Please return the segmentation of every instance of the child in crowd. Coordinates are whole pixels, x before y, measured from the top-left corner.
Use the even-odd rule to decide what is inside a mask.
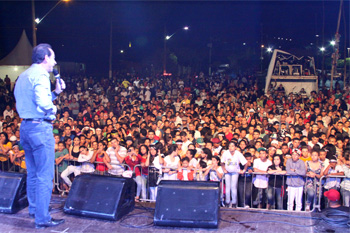
[[[201,160],[200,161],[197,167],[199,167],[196,170],[196,176],[195,180],[200,181],[206,181],[208,180],[208,176],[205,173],[207,169],[208,169],[207,164],[205,161]]]
[[[14,144],[11,151],[8,152],[11,163],[15,164],[14,165],[12,169],[16,172],[25,172],[26,168],[25,159],[25,154],[24,150],[20,150],[18,144]]]
[[[194,180],[194,171],[189,168],[189,158],[187,157],[183,157],[185,158],[181,159],[181,168],[178,169],[177,178],[179,180],[186,181],[190,181]]]
[[[252,163],[254,159],[254,157],[251,153],[247,152],[247,153],[243,154],[247,161],[247,169],[245,173],[240,174],[238,182],[239,203],[240,208],[241,207],[248,208],[251,206],[252,186],[252,174],[250,173],[254,172],[254,167],[253,169]],[[240,168],[243,172],[244,166],[240,164]]]
[[[55,169],[55,177],[58,177],[58,179],[60,190],[63,190],[63,192],[69,190],[68,186],[64,183],[62,178],[61,177],[61,173],[68,167],[68,163],[65,159],[69,159],[69,153],[67,149],[65,148],[64,141],[63,143],[62,141],[58,143],[57,148],[57,152],[55,152],[55,162],[57,169]],[[57,183],[57,178],[56,181]]]

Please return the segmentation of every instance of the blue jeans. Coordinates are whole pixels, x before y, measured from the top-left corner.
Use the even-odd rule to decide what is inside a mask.
[[[306,188],[307,198],[306,203],[311,205],[312,204],[314,203],[315,199],[315,197],[316,191],[314,186],[306,186]]]
[[[146,188],[147,176],[143,175],[139,175],[141,176],[136,176],[134,179],[137,185],[137,189],[136,196],[140,198],[142,197],[142,199],[147,199],[146,192]]]
[[[281,196],[281,188],[276,187],[276,188],[269,186],[268,189],[267,195],[268,199],[268,203],[269,205],[274,206],[275,204],[275,199],[277,202],[277,206],[275,206],[275,209],[283,209],[283,200]]]
[[[247,177],[239,177],[238,186],[239,202],[239,206],[241,207],[245,207],[243,206],[247,205],[251,206],[252,188],[252,181],[251,177],[245,178]]]
[[[44,121],[40,121],[30,122],[22,121],[20,129],[20,135],[21,133],[20,141],[25,151],[27,171],[27,196],[29,204],[29,213],[35,214],[35,224],[41,224],[50,220],[49,207],[52,192],[54,173],[54,166],[55,156],[54,145],[55,145],[52,131],[53,129],[52,125],[48,122]]]

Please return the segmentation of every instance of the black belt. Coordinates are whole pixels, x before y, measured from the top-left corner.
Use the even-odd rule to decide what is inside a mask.
[[[27,118],[22,120],[28,122],[39,121],[45,121],[51,123],[52,123],[52,120],[40,118]]]

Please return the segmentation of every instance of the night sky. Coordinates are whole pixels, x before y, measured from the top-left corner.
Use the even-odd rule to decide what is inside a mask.
[[[162,55],[164,32],[164,25],[169,34],[177,32],[168,42],[169,49],[191,49],[198,52],[198,57],[208,53],[207,43],[213,41],[213,58],[220,60],[220,51],[227,51],[244,46],[255,48],[259,48],[261,43],[274,48],[289,49],[297,47],[303,48],[311,43],[315,46],[322,46],[322,27],[324,18],[324,39],[326,47],[334,36],[336,28],[340,1],[225,1],[221,2],[206,1],[90,1],[72,0],[68,2],[61,2],[37,27],[37,37],[38,43],[45,42],[52,45],[58,61],[71,61],[87,63],[88,70],[95,73],[99,70],[108,73],[110,23],[113,22],[113,42],[114,64],[121,59],[136,62],[143,62]],[[31,16],[31,1],[0,1],[0,59],[8,54],[17,43],[23,29],[27,32],[28,38],[32,43]],[[35,1],[36,17],[43,17],[58,1]],[[348,34],[350,30],[349,11],[349,1],[344,0],[344,8]],[[190,31],[181,31],[182,26],[190,26]],[[344,28],[342,23],[339,33],[343,34]],[[281,42],[277,37],[289,39]],[[125,50],[124,54],[119,54],[121,49]],[[128,47],[130,41],[132,48]],[[320,35],[317,39],[315,35]]]

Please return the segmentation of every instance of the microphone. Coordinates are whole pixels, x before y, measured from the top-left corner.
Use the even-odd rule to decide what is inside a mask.
[[[53,73],[56,79],[58,79],[59,82],[62,88],[62,82],[60,76],[60,75],[57,69],[53,69]]]

